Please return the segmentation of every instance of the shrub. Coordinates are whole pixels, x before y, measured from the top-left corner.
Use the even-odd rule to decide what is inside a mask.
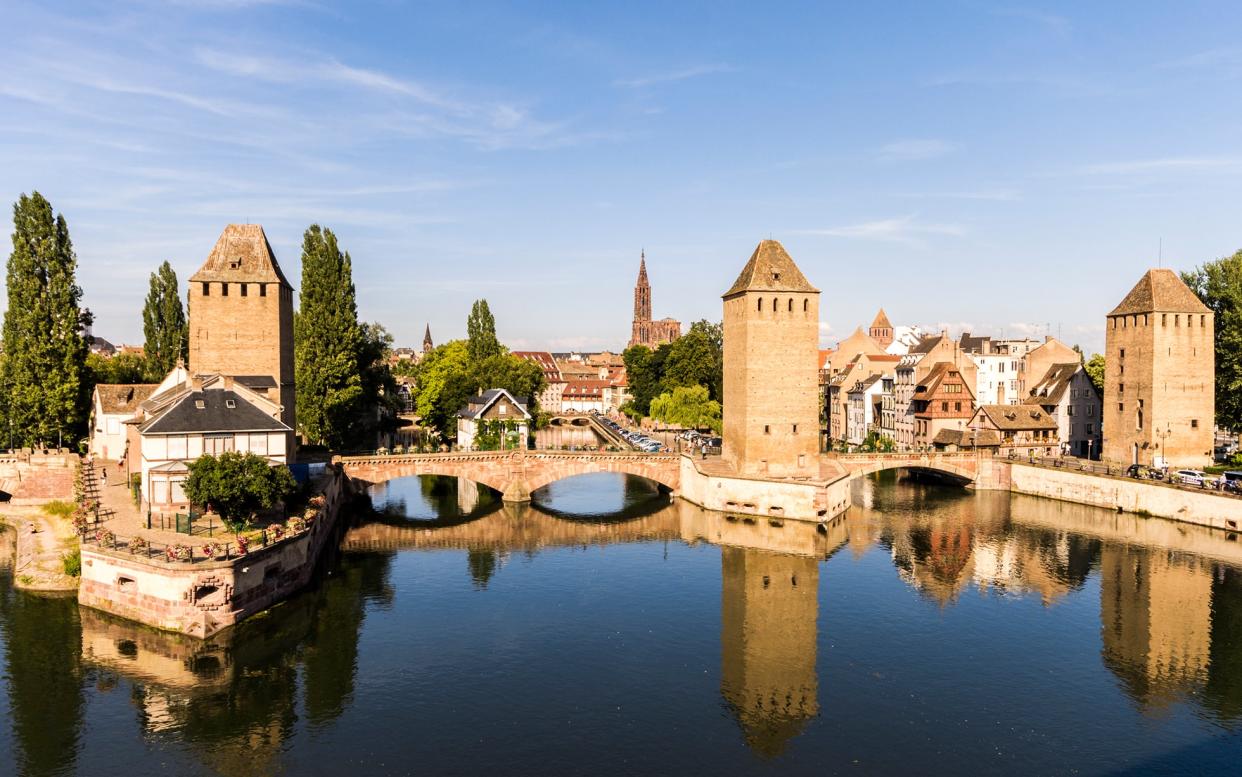
[[[67,519],[75,513],[76,506],[71,502],[60,500],[55,500],[47,503],[42,506],[42,511],[51,516],[62,519]]]
[[[81,576],[81,553],[79,549],[75,550],[62,556],[63,571],[65,575],[76,578]]]

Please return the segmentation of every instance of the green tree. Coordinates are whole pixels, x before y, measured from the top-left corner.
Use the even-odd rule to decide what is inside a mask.
[[[360,366],[362,334],[357,318],[356,298],[349,253],[341,251],[332,231],[314,224],[304,232],[300,305],[295,318],[295,375],[298,393],[298,427],[310,443],[338,447],[344,443],[362,404],[363,390]]]
[[[722,326],[704,320],[692,324],[688,333],[670,343],[660,382],[663,391],[669,391],[677,387],[701,385],[707,388],[711,399],[720,401],[723,378],[723,347]]]
[[[468,346],[468,354],[471,362],[478,362],[500,353],[504,351],[497,338],[495,330],[495,320],[485,299],[481,299],[474,302],[467,322]]]
[[[1216,424],[1234,431],[1242,429],[1242,249],[1232,255],[1208,262],[1189,272],[1182,273],[1182,278],[1203,302],[1214,314],[1215,338],[1215,394]]]
[[[495,388],[503,388],[520,401],[529,403],[528,410],[534,415],[537,410],[537,398],[546,381],[541,368],[533,362],[505,353],[501,353],[490,357],[481,362],[471,364],[471,375],[473,384],[479,389],[484,390]]]
[[[380,323],[361,323],[360,328],[360,340],[358,366],[361,382],[363,400],[360,405],[360,414],[345,437],[348,444],[357,445],[367,440],[373,440],[378,426],[391,422],[400,409],[396,381],[389,363],[392,352],[393,337]]]
[[[188,345],[188,326],[180,295],[177,277],[169,262],[165,261],[149,278],[149,288],[142,314],[145,341],[146,377],[153,382],[161,381],[173,368],[179,359],[183,360],[187,357]]]
[[[192,503],[207,506],[217,512],[229,530],[236,534],[249,526],[256,512],[262,509],[270,509],[296,491],[296,484],[289,470],[283,466],[272,466],[268,459],[249,452],[228,451],[217,456],[204,455],[187,465],[189,473],[184,485],[185,494]]]
[[[636,412],[644,416],[649,413],[652,400],[662,392],[663,368],[670,352],[670,346],[666,343],[654,351],[642,345],[635,345],[628,348],[623,352],[622,357],[626,367],[627,382],[631,399],[629,403]]]
[[[650,415],[659,420],[685,428],[709,428],[718,433],[722,427],[721,405],[717,401],[710,399],[708,389],[703,386],[680,386],[655,398],[651,403]]]
[[[51,204],[36,191],[28,196],[23,194],[14,205],[13,249],[7,265],[8,304],[3,323],[2,345],[5,356],[0,382],[0,399],[16,445],[27,446],[60,441],[84,432],[88,401],[84,365],[88,349],[83,330],[90,322],[90,314],[80,308],[81,291],[76,282],[76,260],[64,215],[54,215]]]
[[[1104,386],[1105,372],[1105,358],[1102,354],[1095,353],[1084,363],[1084,368],[1093,385],[1102,395]]]
[[[91,395],[96,384],[132,384],[144,382],[147,378],[148,370],[146,360],[141,356],[131,353],[119,353],[112,357],[105,357],[98,354],[87,353],[84,366],[84,380],[87,396]]]
[[[414,401],[415,411],[423,425],[436,431],[443,440],[454,439],[456,432],[456,413],[474,392],[476,388],[470,376],[468,366],[469,360],[467,342],[462,340],[454,340],[438,346],[425,356],[418,366],[415,375],[416,389]]]

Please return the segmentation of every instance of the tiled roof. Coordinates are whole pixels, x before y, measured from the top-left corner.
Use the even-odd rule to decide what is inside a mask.
[[[1149,269],[1117,307],[1110,312],[1110,316],[1136,313],[1171,312],[1210,313],[1210,309],[1196,296],[1174,271],[1166,268]]]
[[[1075,374],[1082,368],[1080,364],[1074,363],[1053,364],[1044,376],[1032,388],[1029,396],[1024,400],[1024,404],[1051,405],[1058,405],[1071,385]]]
[[[872,329],[882,328],[889,329],[893,328],[883,308],[881,307],[871,325]]]
[[[936,347],[942,339],[941,335],[937,334],[923,337],[910,349],[910,353],[920,354],[924,354],[928,353]]]
[[[993,425],[1003,431],[1052,430],[1057,429],[1057,422],[1051,415],[1036,407],[1029,405],[981,405],[977,412],[986,415]]]
[[[232,390],[211,389],[189,391],[166,410],[145,423],[139,430],[141,434],[163,434],[262,431],[289,431],[289,427],[266,413]]]
[[[261,226],[256,224],[231,224],[226,226],[203,266],[190,278],[190,282],[216,281],[239,282],[278,282],[287,287],[291,286],[284,276]]]
[[[759,244],[732,286],[723,296],[728,297],[748,291],[757,291],[818,292],[818,290],[812,286],[780,243],[775,240],[763,240]]]
[[[946,428],[939,431],[933,439],[933,445],[956,445],[960,447],[999,447],[1001,439],[998,433],[993,430],[959,430]]]
[[[137,410],[139,405],[148,398],[157,387],[157,384],[96,384],[95,389],[99,396],[101,408],[104,413],[111,414],[133,413]]]

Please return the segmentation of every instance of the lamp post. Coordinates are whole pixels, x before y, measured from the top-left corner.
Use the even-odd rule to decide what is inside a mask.
[[[1168,460],[1165,454],[1167,449],[1166,444],[1167,437],[1171,434],[1171,430],[1166,423],[1166,430],[1156,430],[1156,436],[1160,438],[1160,444],[1159,448],[1160,452],[1160,456],[1163,461],[1164,466],[1168,467]],[[1155,465],[1154,456],[1153,457],[1153,467]]]

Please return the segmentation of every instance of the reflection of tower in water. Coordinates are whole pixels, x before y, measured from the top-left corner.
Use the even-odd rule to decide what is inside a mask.
[[[818,559],[811,557],[779,554],[722,546],[722,691],[744,731],[748,745],[762,756],[771,757],[781,753],[790,739],[800,734],[807,721],[818,714],[816,662],[818,598]]]
[[[1124,680],[1131,695],[1144,705],[1161,706],[1189,692],[1206,680],[1211,644],[1212,616],[1212,576],[1210,564],[1201,558],[1164,551],[1109,544],[1101,552],[1101,619],[1104,661]]]

